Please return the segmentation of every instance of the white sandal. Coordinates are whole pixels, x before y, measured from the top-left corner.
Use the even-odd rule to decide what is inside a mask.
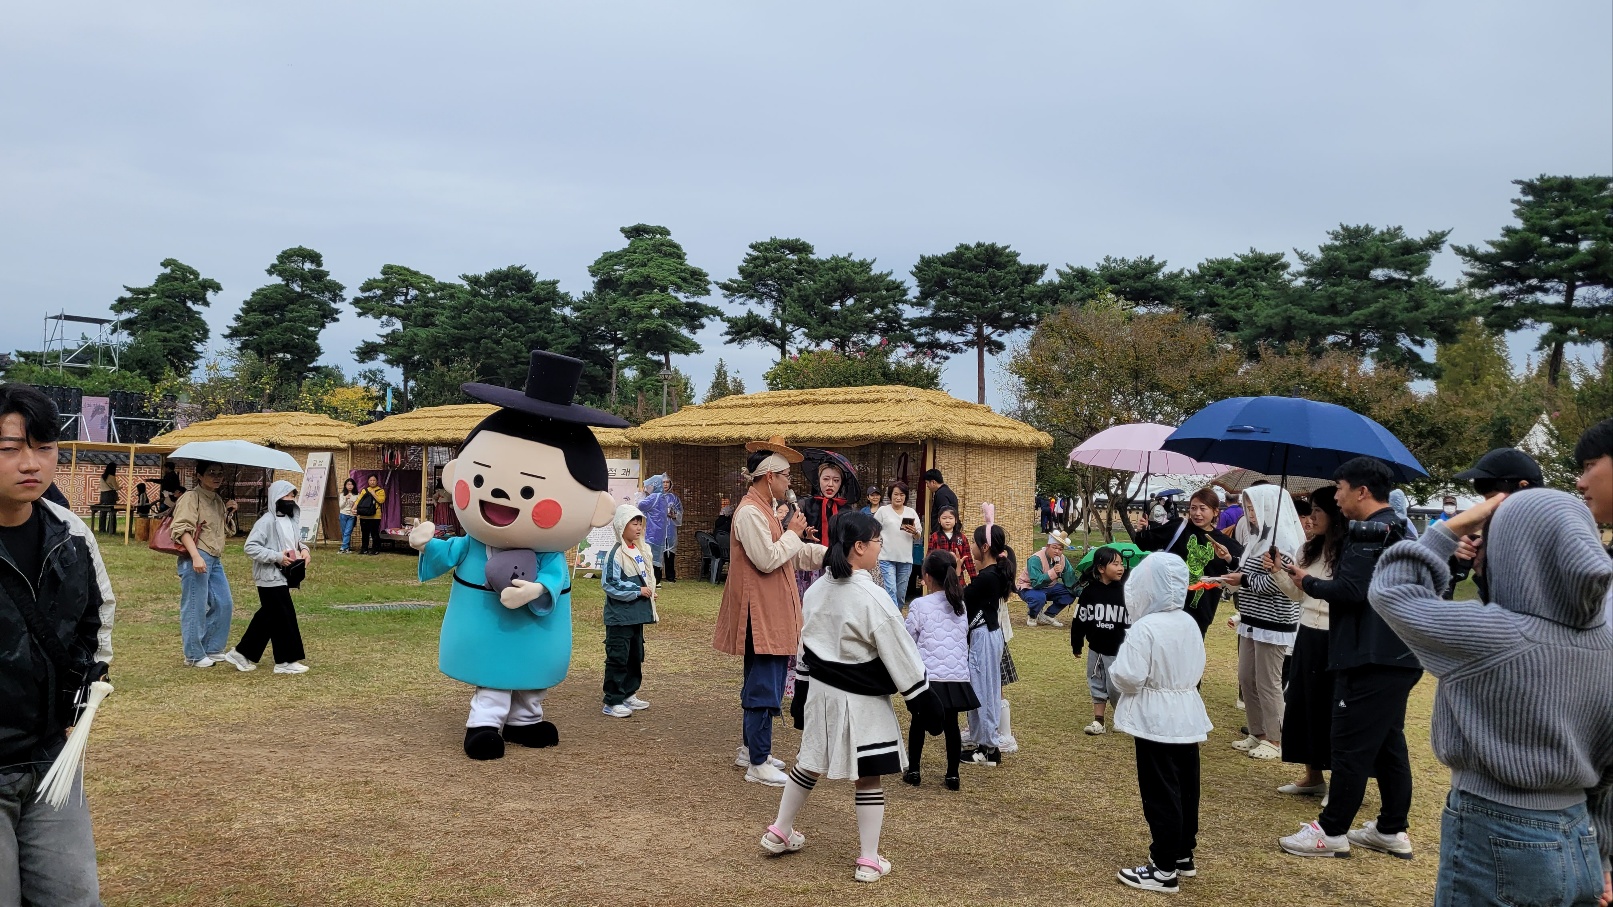
[[[876,882],[891,872],[892,867],[890,862],[880,855],[875,861],[865,858],[856,859],[855,881],[869,883]]]
[[[806,840],[803,834],[792,828],[787,834],[781,831],[774,825],[770,825],[760,840],[761,847],[775,855],[802,850]]]

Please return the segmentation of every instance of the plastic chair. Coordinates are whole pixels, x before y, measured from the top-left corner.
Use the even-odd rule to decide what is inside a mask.
[[[719,546],[715,537],[711,532],[697,531],[695,535],[702,558],[701,565],[701,575],[708,577],[711,584],[718,584],[728,560],[727,551]]]

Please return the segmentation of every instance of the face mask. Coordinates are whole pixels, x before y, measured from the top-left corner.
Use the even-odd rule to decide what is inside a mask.
[[[1448,515],[1454,515],[1457,511],[1457,507],[1454,505],[1445,505],[1443,508],[1443,512]]]
[[[276,513],[281,516],[291,516],[296,503],[292,501],[281,500],[276,502]]]

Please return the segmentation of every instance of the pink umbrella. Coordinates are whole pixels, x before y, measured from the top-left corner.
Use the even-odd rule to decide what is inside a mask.
[[[1069,454],[1069,462],[1120,471],[1158,475],[1201,475],[1212,476],[1226,471],[1228,467],[1220,464],[1204,463],[1182,454],[1161,450],[1160,446],[1175,430],[1170,426],[1148,423],[1137,423],[1111,427],[1086,440]]]

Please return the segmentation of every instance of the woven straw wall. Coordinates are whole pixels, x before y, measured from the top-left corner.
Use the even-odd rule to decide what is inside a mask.
[[[996,520],[1007,532],[1009,545],[1018,552],[1029,550],[1035,528],[1035,487],[1036,451],[961,444],[938,443],[935,452],[935,466],[942,471],[948,485],[959,496],[961,525],[969,532],[982,523],[981,503],[989,502],[995,505]]]

